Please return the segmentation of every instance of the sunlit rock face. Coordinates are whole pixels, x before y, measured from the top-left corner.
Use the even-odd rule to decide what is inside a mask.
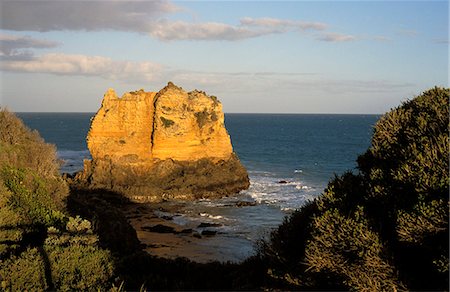
[[[109,89],[104,96],[101,107],[92,120],[91,127],[87,137],[87,144],[93,159],[85,161],[84,172],[77,174],[76,179],[81,186],[92,188],[105,188],[120,192],[137,201],[158,201],[164,199],[192,199],[206,197],[219,197],[233,194],[247,188],[249,184],[247,172],[233,152],[231,141],[224,124],[224,116],[221,103],[216,98],[200,91],[187,92],[170,82],[167,86],[158,92],[146,92],[142,90],[126,93],[120,99],[113,90]]]
[[[198,160],[203,158],[220,159],[228,159],[233,152],[230,138],[225,128],[224,121],[224,117],[221,103],[214,97],[208,96],[204,92],[194,91],[188,93],[173,85],[169,85],[157,94],[155,100],[155,111],[153,141],[152,153],[154,157],[162,160],[167,159],[186,161]]]

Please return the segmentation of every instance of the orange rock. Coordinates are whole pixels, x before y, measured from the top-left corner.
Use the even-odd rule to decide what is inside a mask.
[[[218,197],[235,193],[249,186],[248,174],[233,151],[230,138],[225,128],[222,106],[216,97],[208,95],[200,91],[187,92],[170,82],[167,86],[158,92],[146,92],[142,90],[126,93],[120,99],[111,88],[105,94],[100,108],[92,120],[87,139],[87,144],[93,159],[85,161],[84,171],[76,176],[79,183],[85,187],[106,188],[121,192],[136,200],[145,200],[156,201],[162,198],[181,198],[190,199],[202,197]]]
[[[95,116],[92,121],[90,130],[87,137],[87,144],[93,160],[108,157],[119,162],[125,158],[135,158],[135,160],[148,160],[152,158],[151,148],[152,146],[151,140],[153,127],[154,105],[155,92],[145,92],[142,90],[134,92],[126,93],[119,99],[113,89],[110,89],[105,93],[101,107]]]
[[[225,128],[221,103],[215,97],[211,97],[202,92],[194,91],[189,93],[171,83],[158,93],[139,91],[126,93],[119,99],[113,89],[109,89],[105,94],[101,107],[93,119],[87,139],[88,147],[94,160],[109,157],[118,163],[150,163],[152,159],[171,159],[181,161],[193,161],[205,158],[216,160],[229,158],[233,151],[230,138]]]

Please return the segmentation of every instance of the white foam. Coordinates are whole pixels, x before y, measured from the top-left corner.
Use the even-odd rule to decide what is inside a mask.
[[[242,193],[248,195],[259,204],[264,204],[278,207],[283,211],[291,211],[300,208],[307,200],[316,196],[315,189],[307,185],[304,181],[299,180],[299,176],[293,177],[286,176],[282,177],[274,175],[270,177],[263,175],[250,174],[250,188]],[[302,170],[296,169],[298,174]],[[278,183],[283,180],[286,183]]]
[[[198,214],[202,217],[206,217],[210,219],[216,219],[214,220],[224,219],[224,217],[219,215],[215,216],[207,213],[200,213]]]

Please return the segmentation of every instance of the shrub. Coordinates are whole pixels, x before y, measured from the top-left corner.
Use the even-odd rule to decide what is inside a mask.
[[[113,261],[109,252],[97,247],[98,238],[92,231],[90,222],[79,217],[69,217],[64,213],[68,189],[67,185],[58,174],[58,163],[54,146],[45,143],[38,134],[27,129],[22,122],[11,113],[0,109],[0,278],[1,290],[22,291],[40,291],[48,289],[69,290],[105,289],[109,287],[112,274]]]
[[[376,291],[397,290],[399,286],[399,282],[396,278],[394,267],[384,259],[384,247],[377,233],[372,231],[365,217],[363,208],[359,207],[353,214],[342,215],[338,209],[330,209],[319,215],[314,218],[312,224],[312,238],[308,243],[305,253],[306,262],[312,272],[321,272],[334,274],[341,277],[347,286],[360,291]]]
[[[330,289],[351,288],[360,290],[431,289],[448,289],[448,229],[449,187],[448,164],[449,89],[433,88],[386,114],[375,125],[371,146],[367,152],[358,158],[359,174],[346,173],[330,182],[326,190],[318,199],[297,211],[276,230],[260,252],[270,271],[277,269],[279,275],[288,275],[300,286],[317,289],[325,287]]]
[[[30,248],[19,255],[4,260],[0,259],[0,289],[8,291],[42,291],[47,289],[48,287],[45,276],[45,263],[37,248]]]
[[[46,250],[51,266],[51,273],[54,285],[57,290],[66,291],[78,290],[89,291],[105,290],[111,286],[110,281],[113,274],[113,266],[109,252],[98,248],[94,246],[75,245],[64,246],[46,246]]]
[[[39,135],[37,131],[32,131],[27,128],[20,119],[8,111],[0,108],[0,161],[4,164],[8,164],[20,168],[29,168],[35,171],[40,175],[46,177],[55,177],[59,175],[59,164],[57,159],[55,146],[45,143]]]

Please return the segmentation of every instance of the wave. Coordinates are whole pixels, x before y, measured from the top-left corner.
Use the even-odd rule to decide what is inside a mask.
[[[257,174],[250,172],[250,189],[240,192],[249,196],[259,204],[265,204],[277,207],[283,211],[288,212],[299,208],[308,201],[313,199],[318,195],[317,192],[318,188],[312,185],[309,185],[305,182],[299,179],[299,177],[283,177],[271,172],[269,177],[266,172],[262,175]]]
[[[202,217],[206,217],[210,219],[220,220],[221,219],[226,219],[222,216],[218,215],[215,216],[207,213],[200,213],[198,214]]]

